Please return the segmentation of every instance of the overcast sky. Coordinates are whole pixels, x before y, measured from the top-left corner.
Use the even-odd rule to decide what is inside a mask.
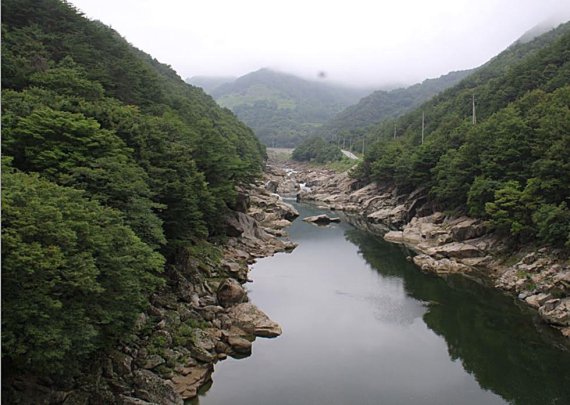
[[[498,53],[535,25],[552,18],[562,21],[570,20],[570,0],[344,0],[70,0],[91,19],[97,19],[113,27],[132,44],[173,67],[183,78],[199,75],[217,76],[226,75],[239,76],[263,67],[267,67],[316,79],[320,71],[326,72],[326,79],[356,85],[380,85],[388,83],[412,83],[449,72],[479,66]]]

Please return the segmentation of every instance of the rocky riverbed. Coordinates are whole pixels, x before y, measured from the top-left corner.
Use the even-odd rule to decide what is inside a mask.
[[[456,217],[437,211],[428,198],[424,190],[417,190],[409,194],[402,194],[393,186],[386,184],[360,184],[346,173],[338,173],[293,162],[276,164],[269,171],[269,184],[272,189],[296,196],[298,200],[308,201],[332,210],[343,211],[350,222],[359,227],[384,236],[387,241],[403,244],[416,253],[411,260],[422,270],[444,276],[450,273],[471,273],[484,276],[490,284],[511,294],[536,309],[545,321],[561,331],[565,336],[570,337],[570,269],[568,252],[542,247],[538,248],[530,247],[514,251],[509,246],[509,241],[490,233],[482,221],[464,216]]]
[[[84,374],[82,381],[70,382],[69,389],[54,390],[50,382],[24,378],[11,384],[25,404],[68,404],[182,405],[184,401],[195,397],[200,387],[209,382],[215,364],[229,356],[242,357],[251,354],[252,344],[257,337],[271,338],[281,335],[281,327],[248,300],[246,288],[242,285],[248,281],[249,266],[258,258],[294,249],[295,245],[287,239],[285,228],[299,215],[294,208],[266,188],[269,178],[238,191],[238,202],[226,219],[227,240],[222,247],[206,244],[195,246],[182,253],[175,266],[167,267],[167,285],[151,297],[151,306],[137,319],[135,332],[109,355],[95,362],[92,372]]]

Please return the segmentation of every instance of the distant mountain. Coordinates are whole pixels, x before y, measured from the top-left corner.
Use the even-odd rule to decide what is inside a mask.
[[[370,93],[371,89],[357,89],[310,81],[288,74],[278,72],[268,69],[261,69],[243,76],[232,82],[221,85],[210,92],[219,104],[230,109],[243,121],[252,128],[262,142],[270,146],[293,147],[310,134],[317,128],[348,106],[355,103],[363,96]]]
[[[235,81],[237,77],[231,76],[194,76],[185,80],[186,83],[193,85],[197,87],[201,87],[205,92],[210,93],[221,85]]]
[[[363,132],[366,128],[379,122],[386,118],[396,117],[418,106],[442,91],[456,84],[475,70],[452,72],[435,79],[427,79],[422,82],[406,88],[401,88],[389,91],[378,90],[363,98],[355,105],[348,107],[322,126],[316,132],[320,135],[329,139],[346,136],[359,132]]]

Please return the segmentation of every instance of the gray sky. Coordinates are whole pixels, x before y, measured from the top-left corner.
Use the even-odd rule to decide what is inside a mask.
[[[449,72],[479,66],[508,46],[530,28],[547,19],[570,20],[570,0],[344,0],[71,0],[87,17],[100,20],[114,28],[132,44],[171,66],[184,78],[196,75],[242,75],[264,66],[314,79],[320,70],[326,72],[327,79],[355,85],[380,85],[390,83],[412,83]]]

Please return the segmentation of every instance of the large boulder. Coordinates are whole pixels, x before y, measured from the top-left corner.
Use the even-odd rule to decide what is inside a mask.
[[[303,221],[313,223],[319,225],[327,225],[334,222],[340,222],[340,218],[336,217],[329,217],[329,216],[325,214],[321,214],[321,215],[312,216],[304,218]]]
[[[275,337],[281,335],[282,331],[279,325],[271,319],[254,305],[250,303],[242,303],[232,306],[228,311],[228,315],[232,319],[232,323],[236,325],[248,333],[250,333],[256,336],[267,337]]]
[[[464,217],[456,224],[451,227],[451,235],[455,241],[460,242],[467,240],[476,238],[481,236],[485,234],[485,228],[483,224],[478,220],[470,218]]]
[[[180,374],[175,375],[172,379],[174,389],[182,399],[187,400],[196,396],[199,388],[206,383],[211,380],[211,376],[213,369],[213,365],[205,365],[201,366],[196,366],[183,368]]]
[[[246,293],[243,287],[234,279],[228,278],[223,281],[219,286],[217,292],[217,297],[218,301],[222,306],[226,307],[243,302],[244,298],[245,300]]]
[[[227,342],[234,351],[239,354],[250,354],[252,347],[252,343],[248,340],[239,336],[228,336]]]

